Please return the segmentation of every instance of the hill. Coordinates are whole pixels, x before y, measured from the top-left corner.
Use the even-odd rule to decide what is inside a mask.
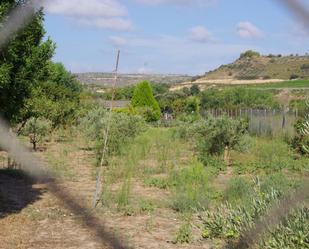
[[[252,81],[252,83],[261,83],[265,81],[269,82],[274,81],[278,81],[294,79],[298,78],[302,79],[309,78],[309,56],[307,55],[302,56],[294,55],[287,56],[277,55],[271,55],[263,56],[256,52],[252,51],[246,51],[240,55],[240,56],[235,62],[225,65],[220,66],[218,69],[211,71],[202,76],[196,78],[195,82],[210,81],[214,81],[212,82],[220,81],[228,83],[235,81],[239,83],[243,81]]]
[[[158,83],[175,84],[180,83],[185,81],[189,81],[193,78],[187,75],[165,74],[119,74],[118,79],[118,86],[123,86],[132,85],[144,80],[147,80],[153,83]],[[112,85],[114,81],[114,75],[111,73],[78,73],[80,74],[75,74],[78,80],[83,84],[88,85],[103,86],[107,87]]]

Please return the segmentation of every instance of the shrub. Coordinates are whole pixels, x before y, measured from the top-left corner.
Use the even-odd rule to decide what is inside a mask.
[[[108,146],[107,154],[110,155],[119,154],[121,150],[129,141],[135,137],[140,133],[145,130],[146,127],[143,119],[138,116],[129,115],[124,113],[112,113],[106,112],[106,110],[102,108],[96,108],[98,109],[90,110],[80,121],[80,128],[87,138],[95,142],[97,155],[99,161],[101,156],[104,143],[106,136],[107,126],[109,126]]]
[[[248,124],[242,120],[237,120],[231,119],[227,117],[221,117],[216,119],[214,118],[210,118],[200,123],[202,124],[198,126],[196,131],[199,135],[198,149],[199,151],[199,157],[202,158],[206,155],[222,155],[225,151],[225,161],[228,162],[229,160],[229,151],[238,145],[242,137],[246,132]]]
[[[231,239],[235,239],[239,238],[242,232],[254,225],[254,221],[266,212],[269,206],[276,200],[280,197],[280,192],[273,190],[269,193],[263,193],[257,188],[255,193],[249,202],[245,206],[241,205],[233,206],[227,202],[221,205],[212,211],[206,211],[201,215],[201,219],[203,223],[203,229],[202,236],[205,238],[216,238]]]
[[[135,88],[132,99],[131,98],[131,103],[134,108],[141,108],[141,114],[145,114],[144,116],[146,119],[146,121],[156,121],[160,119],[161,113],[159,105],[153,95],[152,89],[150,85],[147,81],[143,81],[138,84]]]
[[[25,126],[22,131],[22,134],[28,136],[29,136],[30,142],[32,144],[33,148],[33,150],[37,151],[37,144],[41,142],[44,138],[46,136],[51,132],[51,123],[49,120],[38,118],[32,118],[28,120]]]
[[[274,229],[270,233],[260,244],[260,248],[274,249],[279,248],[292,249],[296,248],[301,249],[309,248],[309,209],[306,207],[301,207],[293,212],[287,217]]]
[[[193,96],[189,97],[186,100],[185,108],[185,112],[188,114],[199,114],[200,107],[200,103],[198,98]]]
[[[306,103],[306,113],[304,118],[299,120],[296,124],[295,127],[296,131],[296,135],[294,139],[293,140],[293,144],[294,146],[300,153],[309,155],[309,101],[307,102]]]
[[[291,74],[290,79],[291,80],[298,79],[299,77],[299,75],[295,74]]]
[[[260,57],[260,53],[257,52],[252,50],[247,50],[249,51],[246,51],[240,55],[240,58],[249,58],[256,57]]]

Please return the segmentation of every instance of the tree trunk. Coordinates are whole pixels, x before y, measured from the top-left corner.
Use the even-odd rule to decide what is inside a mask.
[[[33,150],[36,151],[37,150],[37,146],[36,141],[33,141],[32,145],[33,143]]]

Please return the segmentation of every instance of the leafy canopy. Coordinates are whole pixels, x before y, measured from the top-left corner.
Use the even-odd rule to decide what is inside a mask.
[[[33,87],[37,86],[42,81],[46,79],[47,75],[47,66],[54,53],[55,47],[54,43],[49,39],[43,41],[45,33],[43,26],[44,15],[41,9],[34,16],[31,22],[20,32],[13,37],[11,39],[6,46],[0,49],[0,115],[4,116],[9,121],[13,123],[18,122],[22,119],[21,111],[24,106],[26,100],[30,97]],[[19,5],[23,4],[24,1],[2,0],[0,4],[0,24],[8,17],[10,10]]]

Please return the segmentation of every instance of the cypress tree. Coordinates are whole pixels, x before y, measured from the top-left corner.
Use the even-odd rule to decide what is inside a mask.
[[[159,120],[161,115],[161,111],[159,105],[157,101],[154,97],[152,89],[148,81],[142,81],[135,87],[132,99],[131,100],[131,105],[141,114],[145,117],[147,121],[155,121]]]

